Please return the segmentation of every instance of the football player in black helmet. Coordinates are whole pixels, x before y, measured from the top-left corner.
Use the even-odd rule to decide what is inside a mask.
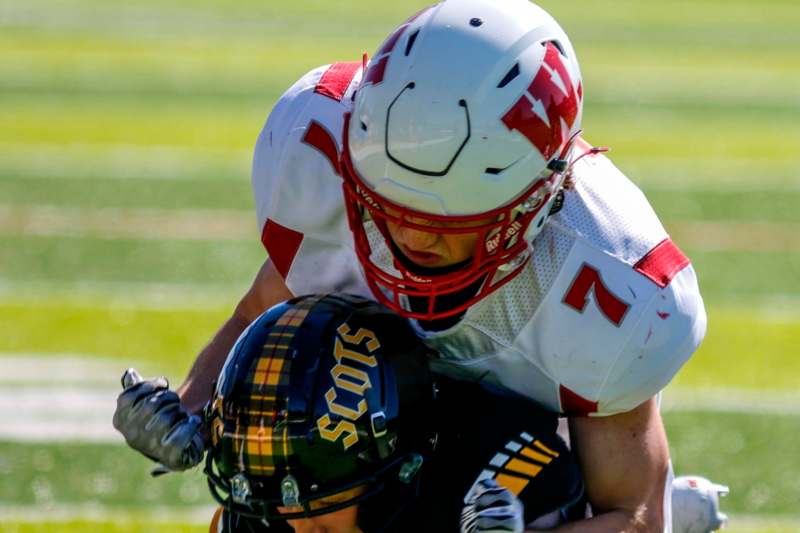
[[[212,494],[221,505],[212,524],[212,531],[320,531],[346,533],[381,531],[454,531],[521,530],[525,524],[556,525],[570,509],[581,513],[583,487],[577,463],[556,432],[557,418],[526,400],[490,392],[478,385],[451,381],[429,374],[428,361],[437,355],[424,345],[406,320],[372,301],[350,295],[314,295],[292,299],[265,312],[242,334],[225,363],[206,414],[211,434],[206,470]]]
[[[269,523],[328,514],[391,493],[397,512],[419,492],[419,468],[431,455],[437,438],[432,425],[433,382],[427,370],[428,351],[401,317],[365,299],[340,295],[301,297],[276,306],[256,320],[241,336],[224,365],[207,415],[211,430],[211,446],[206,465],[212,492],[231,513]]]

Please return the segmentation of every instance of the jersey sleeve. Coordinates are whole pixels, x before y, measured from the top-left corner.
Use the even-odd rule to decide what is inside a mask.
[[[547,340],[541,352],[548,355],[544,367],[557,383],[561,411],[571,416],[608,416],[632,410],[662,390],[695,351],[705,334],[706,316],[695,273],[690,261],[670,238],[644,194],[606,157],[599,155],[584,158],[577,165],[576,182],[561,211],[553,219],[562,236],[570,236],[572,244],[561,267],[561,273],[548,296],[546,313],[539,313],[536,334]]]
[[[694,268],[688,264],[673,277],[666,286],[659,288],[639,316],[639,320],[610,371],[600,394],[598,415],[609,415],[630,411],[658,393],[665,387],[696,350],[705,335],[707,319],[702,299],[700,295]]]
[[[344,115],[350,108],[352,94],[360,79],[361,67],[360,63],[338,63],[317,68],[305,75],[283,94],[273,109],[257,141],[253,160],[252,181],[257,217],[262,242],[273,263],[293,294],[338,291],[360,294],[364,292],[352,248],[352,239],[347,224],[342,193],[342,181],[339,169]]]
[[[475,490],[482,479],[493,479],[518,497],[524,506],[525,522],[529,523],[544,515],[571,505],[583,495],[583,482],[577,459],[557,433],[558,415],[527,399],[487,384],[480,385],[436,376],[437,392],[435,412],[438,437],[435,451],[428,466],[424,468],[419,507],[415,510],[416,524],[412,520],[409,526],[419,527],[419,517],[425,517],[425,531],[458,531],[463,507],[474,498]]]

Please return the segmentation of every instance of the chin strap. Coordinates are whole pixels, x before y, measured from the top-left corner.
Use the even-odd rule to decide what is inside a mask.
[[[571,170],[574,165],[580,160],[585,157],[589,155],[596,155],[600,153],[605,153],[610,151],[610,147],[602,146],[600,147],[592,147],[586,150],[571,162],[567,170],[567,171]]]
[[[563,172],[565,175],[564,185],[562,189],[558,191],[550,210],[547,216],[551,216],[557,213],[563,208],[564,200],[564,189],[568,189],[572,188],[572,169],[576,163],[586,156],[609,152],[611,148],[604,146],[596,147],[592,146],[581,153],[573,160],[569,162],[565,159],[562,159],[567,156],[562,151],[562,156],[556,159],[551,160],[548,166],[551,170]],[[571,138],[568,142],[566,146],[571,146],[582,132],[582,130],[578,130]]]
[[[574,187],[574,182],[572,172],[575,164],[586,156],[609,152],[610,148],[606,146],[592,146],[588,148],[584,148],[582,152],[567,165],[565,166],[566,170],[565,171],[564,189],[570,189]],[[572,144],[582,132],[582,130],[578,130],[569,141],[568,146]]]
[[[567,159],[572,148],[583,131],[584,130],[577,130],[564,145],[559,156],[550,160],[547,166],[551,171],[564,174],[569,177],[572,169],[575,164],[584,157],[610,151],[610,147],[591,147],[585,150],[573,160],[571,162]]]

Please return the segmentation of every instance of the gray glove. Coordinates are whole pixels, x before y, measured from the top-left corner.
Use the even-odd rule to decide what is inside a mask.
[[[720,511],[720,497],[728,495],[729,491],[727,486],[719,485],[699,476],[684,476],[674,479],[672,485],[672,528],[675,533],[709,533],[725,527],[729,518]]]
[[[169,471],[181,471],[196,466],[202,459],[205,446],[200,430],[202,419],[196,415],[190,415],[181,405],[178,395],[169,389],[169,382],[163,377],[148,380],[144,380],[135,369],[129,368],[122,376],[123,391],[118,397],[116,410],[113,417],[113,426],[121,432],[129,446],[162,465]]]
[[[484,479],[478,483],[472,496],[468,498],[462,511],[461,522],[461,533],[521,533],[525,530],[523,505],[515,495],[508,490],[498,485],[494,479]]]

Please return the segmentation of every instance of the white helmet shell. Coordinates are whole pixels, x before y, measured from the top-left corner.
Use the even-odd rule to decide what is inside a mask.
[[[423,212],[438,215],[471,215],[483,213],[514,201],[547,172],[549,161],[566,155],[561,152],[580,127],[582,104],[581,76],[575,53],[565,32],[547,12],[526,0],[446,0],[413,17],[389,37],[372,61],[357,94],[348,133],[350,156],[355,171],[375,196]],[[548,209],[542,209],[542,217],[546,217]]]

